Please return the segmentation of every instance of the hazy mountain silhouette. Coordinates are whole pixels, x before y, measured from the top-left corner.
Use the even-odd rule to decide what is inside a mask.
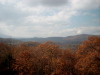
[[[41,42],[52,41],[63,44],[80,44],[84,41],[88,39],[88,37],[93,36],[98,36],[100,35],[95,35],[83,34],[79,34],[81,35],[77,35],[65,37],[55,37],[41,38],[21,38],[18,40],[25,41],[30,41]]]
[[[0,33],[0,38],[10,38],[13,37],[8,35],[2,34]]]
[[[23,41],[23,42],[33,41],[33,42],[39,42],[42,43],[47,41],[53,41],[53,42],[56,42],[60,44],[81,44],[84,41],[88,39],[88,37],[90,37],[90,36],[100,36],[100,35],[89,35],[89,34],[80,34],[80,35],[68,36],[68,37],[48,37],[48,38],[38,38],[38,37],[35,37],[35,38],[5,38],[5,37],[10,37],[5,35],[4,36],[2,36],[2,38],[1,37],[2,34],[0,34],[0,42],[4,42],[7,43],[10,42],[10,43],[22,42]],[[4,37],[4,38],[3,38]]]

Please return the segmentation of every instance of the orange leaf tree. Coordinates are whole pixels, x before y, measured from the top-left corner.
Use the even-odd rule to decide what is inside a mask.
[[[75,64],[76,69],[78,69],[82,75],[99,75],[100,73],[100,37],[94,36],[90,37],[89,37],[87,41],[84,41],[82,45],[81,44],[76,52],[76,56],[78,60],[76,66]]]

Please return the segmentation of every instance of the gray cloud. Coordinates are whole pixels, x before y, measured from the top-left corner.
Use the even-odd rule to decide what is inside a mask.
[[[18,7],[17,9],[14,4],[8,4],[10,3],[2,4],[0,2],[0,22],[3,22],[8,25],[22,25],[22,21],[24,21],[24,18],[29,15],[31,15],[27,12],[25,12],[21,11]]]
[[[67,2],[67,0],[43,0],[40,2],[44,5],[49,6],[61,6],[66,4]]]
[[[86,10],[99,9],[100,7],[100,0],[81,0],[83,1],[79,0],[70,0],[73,8],[79,10]]]
[[[68,0],[25,0],[28,5],[29,4],[31,6],[39,6],[37,5],[47,6],[54,7],[66,5],[66,2],[67,4]],[[23,0],[23,1],[24,1],[24,0]]]
[[[100,8],[100,1],[98,0],[87,0],[89,1],[85,0],[81,1],[82,0],[23,0],[23,3],[27,2],[25,3],[28,4],[30,6],[37,6],[41,5],[42,6],[55,7],[60,7],[65,5],[69,6],[70,4],[70,8],[78,9],[81,10],[79,9],[84,10],[88,10]]]

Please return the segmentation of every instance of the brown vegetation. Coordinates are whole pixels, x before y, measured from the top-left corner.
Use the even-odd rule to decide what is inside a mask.
[[[92,36],[94,37],[89,37],[87,41],[85,41],[80,45],[76,51],[74,51],[70,49],[62,49],[56,44],[52,42],[47,42],[43,44],[40,44],[40,45],[36,43],[29,44],[30,46],[26,45],[27,44],[23,44],[16,46],[11,46],[4,44],[1,43],[0,46],[0,75],[100,75],[100,71],[99,73],[100,67],[100,37]],[[31,46],[33,44],[35,46]]]

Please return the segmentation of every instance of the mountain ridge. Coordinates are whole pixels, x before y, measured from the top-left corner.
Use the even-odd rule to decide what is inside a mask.
[[[20,38],[19,40],[27,42],[28,41],[41,42],[51,41],[59,43],[64,43],[62,44],[68,43],[66,44],[70,43],[68,44],[73,44],[77,43],[80,44],[84,41],[88,39],[88,37],[93,36],[100,36],[100,35],[96,35],[86,34],[79,34],[81,35],[76,35],[65,37],[54,37],[40,38],[41,37],[37,38],[36,37],[34,38]]]
[[[5,42],[9,40],[10,43],[11,41],[16,42],[18,41],[18,42],[21,41],[21,42],[28,42],[28,41],[32,41],[32,42],[39,42],[42,43],[47,41],[52,41],[60,44],[81,44],[83,41],[87,40],[89,36],[90,37],[90,36],[100,36],[100,35],[91,35],[91,34],[80,34],[80,35],[67,36],[67,37],[47,37],[47,38],[41,38],[40,37],[38,38],[38,37],[34,37],[34,38],[0,38],[0,40],[2,42],[2,40],[5,41]],[[10,40],[12,40],[10,41]]]

